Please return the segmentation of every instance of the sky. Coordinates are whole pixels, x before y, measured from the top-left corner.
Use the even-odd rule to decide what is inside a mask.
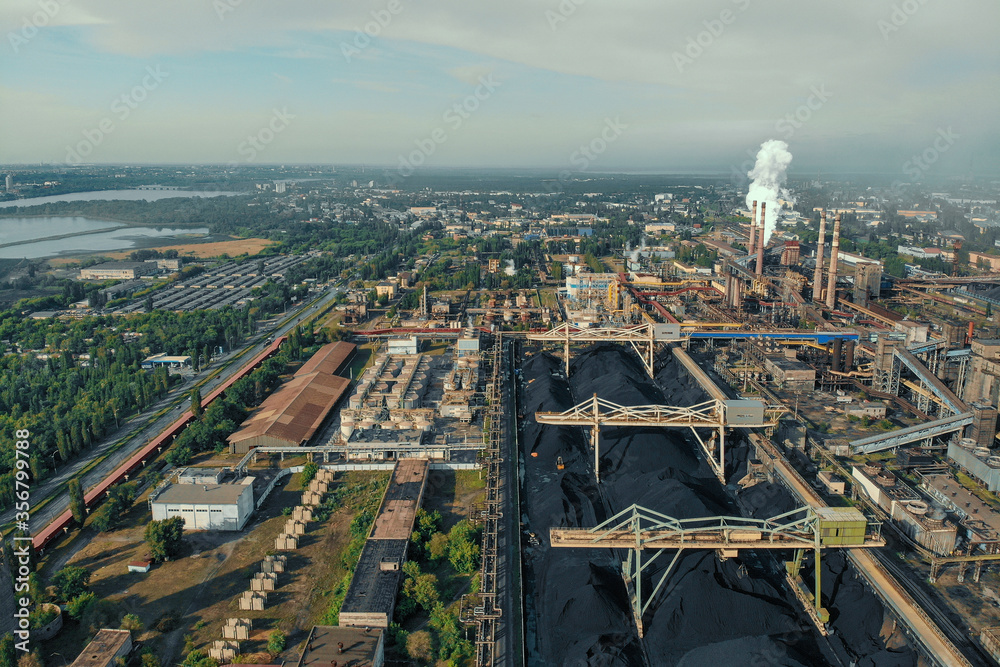
[[[1000,173],[1000,4],[993,0],[554,0],[166,0],[2,0],[0,15],[0,163],[313,163],[389,165],[403,172],[420,167],[543,167],[575,173],[618,171],[748,171],[762,141],[785,140],[793,157],[790,173],[881,173],[907,180]]]

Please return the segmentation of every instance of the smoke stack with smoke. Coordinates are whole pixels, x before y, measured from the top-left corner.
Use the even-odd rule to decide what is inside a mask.
[[[756,275],[761,277],[764,261],[765,238],[764,233],[765,232],[763,224],[765,219],[765,214],[767,202],[762,202],[760,206],[760,230],[758,235],[757,250]]]
[[[835,218],[833,234],[831,245],[831,251],[826,303],[827,308],[832,309],[836,306],[836,288],[839,252],[841,220],[841,215],[839,212]]]
[[[751,219],[748,247],[748,255],[752,256],[755,251],[756,217],[757,219],[757,205],[758,203],[755,199],[752,206]]]
[[[822,297],[823,267],[824,246],[827,217],[824,209],[821,213],[821,215],[816,255],[816,267],[813,279],[813,295],[812,297],[814,302],[819,302]]]
[[[790,196],[784,185],[786,181],[786,170],[792,159],[786,142],[778,140],[770,140],[763,143],[757,154],[755,166],[747,175],[752,181],[745,201],[747,206],[754,200],[769,204],[772,214],[769,220],[761,216],[760,227],[762,231],[759,242],[764,245],[769,241],[775,227],[780,207],[779,198],[789,200]]]

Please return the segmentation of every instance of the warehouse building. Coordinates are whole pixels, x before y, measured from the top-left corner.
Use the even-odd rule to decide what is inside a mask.
[[[151,496],[150,503],[153,520],[163,520],[178,516],[183,517],[185,530],[242,530],[254,510],[253,484],[256,478],[249,476],[233,482],[218,484],[200,484],[180,483],[168,485]]]
[[[80,280],[103,280],[110,279],[133,280],[145,276],[157,275],[161,270],[156,262],[107,262],[80,269]]]
[[[353,357],[356,348],[353,344],[340,342],[324,346],[305,363],[290,381],[286,382],[267,398],[228,440],[231,453],[244,454],[257,447],[290,447],[305,446],[319,429],[326,417],[345,393],[350,383],[350,379],[332,374],[341,370]]]

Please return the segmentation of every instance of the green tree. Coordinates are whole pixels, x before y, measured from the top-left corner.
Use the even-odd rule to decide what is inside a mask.
[[[199,418],[203,414],[202,399],[200,389],[196,387],[191,392],[190,400],[191,402],[191,410],[194,417]]]
[[[78,621],[82,619],[91,605],[97,601],[96,594],[88,591],[79,595],[68,601],[67,608],[67,612],[71,618]]]
[[[477,531],[468,520],[463,520],[453,526],[448,535],[448,558],[455,570],[462,573],[471,573],[477,568],[480,552],[480,546],[476,543]]]
[[[281,630],[275,630],[269,635],[267,647],[268,652],[273,655],[277,655],[284,651],[286,646],[286,636]]]
[[[144,538],[148,545],[153,559],[157,561],[167,561],[176,556],[179,552],[183,539],[184,520],[180,517],[174,517],[169,519],[151,522],[145,527]]]
[[[433,662],[433,641],[430,632],[424,630],[410,633],[406,640],[406,651],[410,658],[427,663]]]
[[[17,655],[14,638],[10,633],[4,635],[0,641],[0,667],[16,667],[17,661]]]
[[[303,466],[302,475],[302,482],[303,486],[308,485],[315,477],[319,470],[319,466],[314,462],[310,461]]]
[[[122,619],[120,626],[121,629],[128,630],[134,634],[140,632],[145,628],[140,618],[134,614],[126,614]]]
[[[91,572],[85,568],[77,566],[67,566],[55,573],[51,580],[51,584],[56,588],[58,600],[68,601],[87,591],[91,576]]]
[[[70,498],[70,507],[73,518],[82,528],[86,518],[86,507],[81,484],[78,478],[69,479],[68,486],[68,490]]]
[[[447,556],[448,552],[449,542],[448,535],[438,532],[431,536],[431,539],[427,542],[426,549],[427,557],[433,561],[437,561]]]

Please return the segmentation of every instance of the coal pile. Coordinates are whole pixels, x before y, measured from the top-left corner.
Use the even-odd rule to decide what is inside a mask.
[[[831,598],[835,642],[822,639],[783,580],[783,564],[766,552],[745,552],[741,557],[720,562],[715,552],[685,550],[644,619],[645,639],[638,638],[620,568],[626,552],[603,549],[552,549],[547,546],[549,527],[592,527],[634,503],[676,518],[746,514],[772,516],[795,507],[791,498],[782,488],[759,484],[737,497],[720,484],[701,457],[692,434],[676,429],[605,428],[600,435],[601,486],[595,485],[588,435],[578,427],[540,426],[529,417],[537,411],[562,411],[594,395],[624,405],[662,403],[687,406],[706,400],[701,388],[692,385],[670,355],[663,356],[655,385],[640,364],[623,346],[598,346],[574,357],[570,380],[565,379],[563,361],[545,353],[528,356],[523,363],[523,430],[520,439],[525,470],[521,517],[537,542],[525,555],[529,665],[683,665],[687,667],[706,665],[840,665],[916,665],[913,652],[889,653],[879,635],[883,614],[877,600],[863,588],[841,559],[827,558],[823,592]],[[648,596],[674,554],[667,551],[643,573],[643,593]],[[557,457],[561,457],[566,468],[557,470]]]

